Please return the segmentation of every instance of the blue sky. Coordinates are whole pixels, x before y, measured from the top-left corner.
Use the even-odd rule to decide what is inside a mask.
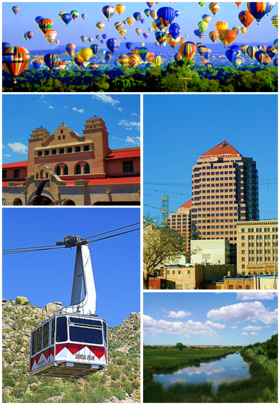
[[[161,196],[166,193],[169,197],[169,212],[176,212],[179,207],[191,198],[191,192],[192,168],[201,154],[226,140],[245,157],[251,157],[256,161],[259,175],[260,219],[277,219],[277,198],[278,194],[276,180],[278,173],[277,161],[278,113],[277,95],[183,95],[144,95],[144,214],[161,219]]]
[[[86,208],[75,209],[71,208],[50,208],[14,209],[4,208],[2,212],[3,224],[3,231],[2,235],[3,249],[36,246],[53,245],[69,234],[88,237],[140,221],[140,208],[100,208],[96,209]],[[107,320],[110,327],[121,325],[123,318],[129,317],[130,312],[140,312],[140,230],[127,234],[90,244],[91,257],[97,292],[97,314]],[[14,299],[18,296],[26,296],[31,304],[44,308],[45,304],[55,301],[61,301],[65,307],[70,304],[76,249],[71,249],[64,249],[9,255],[3,256],[2,267],[2,277],[3,297],[9,300]]]
[[[18,3],[2,3],[3,17],[3,41],[8,42],[13,46],[25,46],[28,50],[45,49],[55,50],[56,44],[48,44],[35,22],[35,18],[39,16],[52,19],[53,23],[52,29],[58,32],[57,38],[61,46],[71,42],[78,46],[83,45],[79,38],[83,35],[94,38],[100,34],[96,27],[96,22],[101,21],[105,22],[106,26],[101,33],[113,38],[118,38],[123,41],[113,26],[115,22],[123,22],[127,17],[132,16],[134,12],[143,12],[148,7],[145,2],[122,2],[126,8],[120,17],[116,12],[108,22],[102,13],[102,7],[108,4],[103,2],[73,2],[69,3],[35,2],[29,3],[22,2]],[[181,26],[181,36],[191,41],[196,42],[200,41],[193,33],[205,13],[211,17],[204,39],[205,44],[211,43],[208,37],[209,32],[215,30],[215,22],[220,21],[226,21],[230,30],[234,26],[243,27],[238,18],[240,12],[248,9],[245,2],[238,9],[234,2],[220,2],[221,8],[214,17],[208,7],[209,2],[202,8],[195,2],[174,2],[170,5],[161,1],[158,5],[154,5],[152,9],[158,9],[165,6],[171,7],[181,12],[180,16],[173,20]],[[271,17],[279,13],[277,3],[267,17],[265,15],[258,26],[255,20],[245,35],[240,34],[235,43],[244,43],[249,44],[254,42],[265,43],[272,43],[277,37],[277,31],[271,23]],[[153,22],[152,18],[144,16],[144,25],[139,21],[134,23],[131,27],[125,25],[127,41],[148,43],[155,41],[153,32],[145,41],[142,34],[148,30]],[[67,27],[58,16],[61,11],[70,12],[76,9],[80,15],[76,20],[72,20]],[[23,34],[28,31],[33,31],[32,40],[24,41]],[[11,10],[14,5],[19,5],[19,11],[15,16]],[[142,32],[139,36],[135,33],[135,28],[142,28]],[[83,12],[88,16],[84,20],[80,17]],[[109,3],[113,6],[121,3]],[[213,52],[216,46],[213,45]]]
[[[144,345],[171,345],[180,342],[186,345],[247,345],[265,341],[277,332],[278,314],[278,299],[275,292],[243,292],[200,292],[174,293],[170,292],[152,293],[144,293],[143,325],[144,329]]]
[[[3,95],[2,111],[3,139],[3,163],[7,163],[27,160],[28,146],[28,140],[33,130],[38,127],[43,126],[52,134],[63,122],[74,131],[76,131],[82,137],[85,121],[95,115],[103,119],[109,133],[109,145],[111,149],[116,149],[126,147],[140,146],[140,95],[114,95],[112,96],[101,93],[95,95],[46,95],[42,94],[30,95]]]

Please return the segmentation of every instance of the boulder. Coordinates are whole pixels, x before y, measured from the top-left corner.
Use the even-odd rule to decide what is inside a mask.
[[[48,316],[51,317],[53,316],[55,310],[56,311],[61,309],[61,306],[53,303],[48,303],[47,305],[46,303],[45,309],[47,313]]]
[[[3,298],[2,301],[2,303],[6,303],[7,301],[7,299]]]
[[[29,302],[27,298],[25,297],[20,296],[16,297],[16,304],[25,305],[27,305]]]
[[[62,306],[62,303],[58,301],[55,301],[54,304]]]
[[[3,392],[7,394],[8,396],[12,391],[13,389],[11,388],[13,387],[7,386],[3,388]]]

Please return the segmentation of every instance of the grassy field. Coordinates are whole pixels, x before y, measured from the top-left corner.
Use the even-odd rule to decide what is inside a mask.
[[[223,357],[228,354],[235,352],[237,349],[210,348],[205,349],[187,349],[182,351],[168,350],[149,350],[144,351],[144,402],[149,403],[178,403],[182,402],[197,403],[212,402],[216,403],[277,402],[277,366],[269,361],[265,361],[259,362],[259,358],[244,350],[241,353],[245,361],[250,363],[250,368],[251,378],[243,380],[230,382],[230,383],[225,382],[220,384],[217,393],[211,393],[213,383],[193,384],[189,384],[177,383],[164,390],[162,383],[153,381],[153,373],[159,373],[166,374],[184,367],[194,365],[198,366],[201,361],[205,362]]]

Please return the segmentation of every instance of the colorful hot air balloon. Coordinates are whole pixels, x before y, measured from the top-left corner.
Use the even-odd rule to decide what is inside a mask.
[[[86,14],[82,14],[81,16],[83,20],[84,19],[86,18]]]
[[[128,50],[132,49],[133,45],[131,42],[127,42],[126,45],[125,45]]]
[[[273,44],[276,49],[278,50],[278,39],[274,40]]]
[[[139,12],[135,12],[133,15],[134,19],[137,21],[138,21],[142,18],[142,14]]]
[[[16,15],[18,13],[19,9],[19,7],[17,6],[13,6],[12,8],[12,12]]]
[[[226,49],[226,51],[225,54],[228,60],[232,63],[233,63],[236,58],[240,55],[241,51],[239,47],[234,45]]]
[[[278,30],[278,15],[276,15],[272,17],[271,20],[272,25]]]
[[[44,60],[42,59],[37,59],[33,61],[32,64],[33,68],[36,70],[42,70],[44,68],[45,64]]]
[[[210,3],[209,5],[209,9],[212,13],[215,16],[219,10],[220,8],[220,7],[219,3],[217,3],[213,2],[215,3]]]
[[[237,35],[236,31],[232,30],[227,30],[221,35],[223,35],[227,43],[227,44],[231,45],[235,40],[237,36]]]
[[[118,49],[120,45],[120,41],[119,40],[114,38],[111,38],[106,41],[106,45],[110,52],[114,53],[114,51]]]
[[[72,19],[71,15],[69,14],[71,13],[64,13],[61,17],[61,19],[67,26]]]
[[[36,24],[38,24],[38,22],[42,19],[44,18],[41,16],[37,16],[35,19]]]
[[[56,40],[55,43],[57,45],[59,45],[60,44],[60,40]]]
[[[101,36],[100,35],[96,35],[96,39],[99,40],[100,40]]]
[[[194,34],[199,38],[202,39],[204,37],[204,33],[201,31],[197,29],[198,30],[194,30]]]
[[[96,26],[99,31],[102,31],[105,27],[105,23],[101,21],[100,21],[96,23]]]
[[[141,47],[137,49],[138,53],[138,54],[143,62],[146,62],[147,60],[147,56],[149,52],[147,48],[145,47]]]
[[[178,53],[174,55],[174,60],[177,62],[183,59],[182,58],[182,57],[180,53]]]
[[[46,40],[51,44],[56,38],[57,36],[57,32],[54,30],[50,29],[46,31],[45,36]]]
[[[152,63],[156,66],[161,66],[162,64],[162,60],[161,55],[160,57],[159,55],[155,57],[152,61]]]
[[[147,6],[151,8],[154,4],[154,2],[146,2],[146,4],[149,5]]]
[[[198,2],[199,5],[202,9],[206,3],[207,2]]]
[[[52,71],[53,68],[58,64],[60,60],[57,54],[46,54],[44,57],[44,61],[47,67]]]
[[[78,54],[82,59],[83,57],[84,61],[88,61],[93,55],[93,52],[91,48],[83,48],[81,49],[80,49]]]
[[[125,8],[125,6],[121,4],[119,4],[115,6],[115,11],[120,15],[124,12]]]
[[[241,51],[244,53],[242,54],[246,54],[246,51],[249,46],[250,45],[243,44],[245,45],[241,45]]]
[[[233,61],[233,64],[235,67],[239,67],[241,64],[245,62],[244,58],[238,57]]]
[[[132,68],[138,68],[136,67],[140,64],[141,60],[138,54],[139,53],[130,53],[128,54],[129,60],[129,66]]]
[[[14,83],[17,83],[15,77],[19,76],[27,67],[30,59],[30,55],[27,49],[26,49],[22,47],[10,47],[5,49],[2,55],[2,63],[5,70],[7,72],[14,78]]]
[[[198,28],[201,32],[205,32],[208,27],[208,24],[204,21],[200,21],[202,22],[199,22],[197,26],[198,26]]]
[[[253,16],[257,21],[257,22],[259,26],[260,21],[264,16],[264,15],[268,13],[268,8],[269,10],[270,3],[266,2],[248,2],[247,5],[248,10]]]
[[[187,43],[182,44],[179,49],[179,52],[182,56],[183,57],[187,59],[192,59],[194,56],[196,52],[196,47],[194,43],[190,42],[185,42]]]
[[[72,19],[75,20],[78,18],[79,14],[76,10],[74,10],[70,12]]]
[[[147,33],[143,33],[143,36],[146,40],[149,36],[149,34]]]
[[[257,48],[253,46],[248,46],[248,48],[246,50],[247,55],[251,58],[249,59],[255,59],[255,55],[257,51]]]
[[[112,17],[115,12],[115,9],[111,6],[107,5],[102,8],[102,12],[103,14],[107,19],[109,21],[111,17]]]
[[[237,5],[238,9],[242,3],[243,2],[235,2],[235,4]]]
[[[121,67],[125,67],[129,66],[129,59],[130,59],[128,55],[127,54],[123,54],[119,56],[118,59],[118,63]]]
[[[161,45],[165,42],[166,38],[166,32],[160,31],[156,31],[155,34],[155,38],[158,44]]]
[[[99,51],[100,50],[100,46],[97,44],[92,44],[90,47],[92,51],[94,56],[96,56],[96,55]]]
[[[33,32],[29,31],[24,34],[24,39],[27,40],[32,38],[33,36]]]
[[[166,42],[170,45],[173,50],[174,48],[174,47],[178,45],[180,41],[180,36],[177,37],[177,39],[174,39],[169,33],[166,37]]]
[[[202,20],[206,22],[207,24],[211,21],[211,17],[209,15],[205,14],[202,16]]]
[[[151,10],[149,9],[145,9],[144,12],[144,13],[148,18],[151,14]]]
[[[177,39],[178,36],[180,36],[180,29],[181,31],[180,25],[176,23],[172,23],[169,27],[169,34],[175,39]]]
[[[240,21],[245,28],[248,28],[253,22],[255,18],[254,17],[249,11],[241,11],[238,17]]]
[[[94,39],[92,38],[94,37],[89,37],[88,40],[89,43],[92,43]]]
[[[140,35],[142,33],[142,29],[138,28],[136,30],[135,28],[135,32],[138,34],[136,35]]]
[[[213,43],[215,43],[219,37],[219,33],[215,31],[211,31],[208,35],[210,39]]]
[[[37,24],[38,24],[39,28],[44,35],[48,30],[50,30],[51,29],[53,25],[53,21],[51,19],[45,18],[41,18],[43,19],[39,20]]]
[[[78,55],[74,57],[73,60],[76,65],[77,65],[79,69],[83,71],[85,68],[84,59],[79,55]]]
[[[232,26],[232,30],[236,31],[238,36],[238,33],[239,35],[240,29],[238,26],[234,26],[233,28]]]
[[[227,30],[228,26],[228,24],[224,21],[218,21],[215,25],[215,27],[219,34],[221,34]]]
[[[81,36],[80,39],[83,43],[84,42],[87,40],[87,37],[85,36]]]
[[[180,11],[176,10],[175,12],[175,16],[177,17],[182,13]]]
[[[268,55],[266,54],[267,53],[261,50],[260,50],[255,53],[255,58],[261,65],[265,59],[266,59]]]
[[[6,42],[2,42],[2,52],[3,54],[4,50],[8,49],[10,46],[10,44]]]
[[[246,32],[249,30],[245,27],[243,27],[240,31],[243,35],[247,33]]]
[[[175,14],[175,10],[173,8],[169,7],[163,7],[157,10],[157,16],[165,27],[170,27],[168,26],[172,23],[176,16]]]
[[[278,67],[278,58],[273,60],[273,65],[277,67]]]
[[[105,62],[108,63],[112,57],[112,54],[110,52],[106,52],[104,56]]]
[[[68,55],[72,57],[75,55],[75,50],[76,46],[73,44],[70,43],[65,46],[65,50]]]

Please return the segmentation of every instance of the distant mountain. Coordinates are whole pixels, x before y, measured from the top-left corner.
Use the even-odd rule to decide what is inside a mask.
[[[48,318],[46,310],[29,304],[27,300],[8,301],[3,298],[2,303],[3,324],[2,329],[3,334],[2,341],[3,352],[2,383],[3,403],[14,403],[21,402],[25,403],[58,402],[72,403],[77,402],[81,403],[126,402],[131,403],[140,401],[140,313],[131,313],[129,318],[126,318],[120,326],[108,329],[108,372],[100,372],[79,380],[56,378],[29,376],[30,334],[36,324]],[[46,306],[49,313],[49,307],[55,305],[51,304]]]

